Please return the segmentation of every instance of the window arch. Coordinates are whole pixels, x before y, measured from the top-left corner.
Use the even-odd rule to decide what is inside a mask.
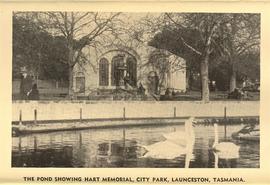
[[[109,63],[107,59],[106,58],[102,58],[101,60],[100,58],[99,67],[99,85],[102,86],[108,86],[109,84]]]
[[[135,58],[133,57],[128,57],[126,61],[127,71],[127,72],[129,75],[130,81],[130,85],[134,87],[137,85],[137,62]]]

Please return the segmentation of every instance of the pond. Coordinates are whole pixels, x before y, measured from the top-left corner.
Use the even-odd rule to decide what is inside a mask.
[[[260,149],[259,142],[249,141],[241,141],[232,139],[231,134],[241,129],[245,125],[239,124],[235,124],[226,127],[226,133],[224,126],[218,125],[218,134],[219,142],[226,141],[232,142],[236,145],[240,147],[237,157],[229,157],[218,155],[213,149],[215,134],[213,126],[197,125],[193,127],[194,130],[195,140],[193,144],[188,146],[190,152],[178,152],[182,149],[174,146],[176,144],[169,144],[163,135],[180,132],[185,130],[185,125],[151,126],[130,127],[124,128],[94,129],[75,131],[65,131],[26,135],[12,138],[12,167],[64,167],[87,168],[113,168],[117,167],[124,168],[126,167],[131,168],[139,167],[148,168],[240,168],[260,168]],[[150,156],[148,152],[149,148],[158,147],[159,157],[155,155]]]

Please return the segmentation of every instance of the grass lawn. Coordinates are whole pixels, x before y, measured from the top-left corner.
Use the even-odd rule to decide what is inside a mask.
[[[197,101],[201,100],[201,92],[199,91],[188,91],[188,92],[181,94],[178,95],[174,98],[177,100],[197,100]],[[232,99],[228,99],[228,92],[226,91],[216,91],[214,92],[210,92],[210,100],[214,100],[216,101],[220,100],[224,101],[225,100],[232,101]],[[242,100],[255,101],[259,101],[260,99],[260,92],[248,92],[248,96],[245,98],[240,99]]]
[[[41,100],[56,100],[67,99],[66,95],[68,94],[68,88],[57,88],[59,89],[53,88],[55,89],[39,89],[40,97]],[[173,101],[200,101],[201,99],[201,92],[199,91],[187,91],[189,92],[179,94],[175,96],[172,100]],[[216,91],[214,92],[210,92],[210,100],[219,101],[238,101],[236,100],[228,99],[227,96],[228,96],[228,92],[224,91]],[[248,92],[248,96],[240,100],[253,101],[259,101],[260,99],[260,93],[258,92]],[[17,94],[19,93],[13,94],[13,100],[19,99],[19,94]],[[149,97],[149,101],[150,100],[156,101],[155,100]],[[99,97],[98,100],[102,100],[102,97]]]

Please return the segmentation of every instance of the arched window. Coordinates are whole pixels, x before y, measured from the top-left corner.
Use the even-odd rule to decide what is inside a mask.
[[[101,60],[100,58],[99,67],[99,85],[102,86],[108,86],[109,84],[109,63],[107,59],[103,58]]]
[[[130,80],[129,81],[131,86],[135,87],[137,83],[137,62],[135,58],[133,57],[128,57],[126,62],[127,68],[127,72],[129,75]]]
[[[118,70],[122,67],[124,67],[124,55],[116,55],[118,56],[114,56],[112,60],[111,67],[111,85],[115,85],[118,86],[120,85],[120,81],[124,78],[124,71],[122,70]]]

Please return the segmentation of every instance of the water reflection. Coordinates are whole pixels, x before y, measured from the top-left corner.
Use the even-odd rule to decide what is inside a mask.
[[[185,125],[169,126],[145,127],[139,127],[115,129],[105,129],[74,131],[67,131],[42,134],[36,134],[19,137],[14,137],[12,143],[12,166],[15,167],[151,167],[182,168],[186,167],[193,168],[258,168],[260,156],[259,153],[259,143],[235,140],[230,137],[233,132],[241,129],[243,125],[239,125],[227,126],[226,131],[227,137],[224,137],[224,127],[218,125],[219,141],[229,141],[234,143],[240,147],[239,154],[239,158],[228,159],[220,157],[212,148],[215,137],[213,126],[208,126],[198,125],[194,127],[195,137],[195,142],[190,151],[174,158],[168,159],[163,158],[143,157],[147,151],[141,146],[149,146],[166,141],[165,135],[176,132],[180,132],[185,130]],[[160,150],[170,153],[169,149],[165,147]]]

